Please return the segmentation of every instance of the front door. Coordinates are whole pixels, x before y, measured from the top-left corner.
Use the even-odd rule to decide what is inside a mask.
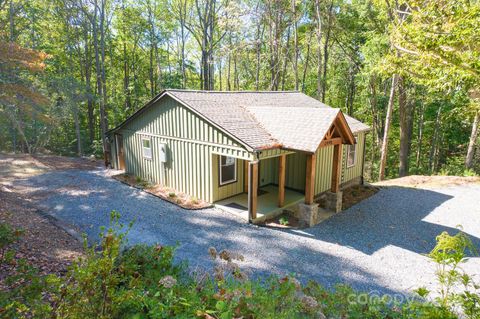
[[[117,157],[118,169],[123,170],[125,169],[124,150],[123,143],[123,136],[118,134],[116,136],[116,141]]]

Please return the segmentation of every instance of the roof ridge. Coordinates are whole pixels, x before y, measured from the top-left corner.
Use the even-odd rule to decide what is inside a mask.
[[[210,90],[206,90],[186,89],[166,89],[163,91],[176,92],[186,92],[207,93],[303,93],[297,90],[274,91],[267,91],[251,90],[231,91],[226,91]]]

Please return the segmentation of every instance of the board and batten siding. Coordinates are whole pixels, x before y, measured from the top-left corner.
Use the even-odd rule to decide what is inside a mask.
[[[319,148],[316,152],[315,194],[317,195],[329,190],[331,187],[331,183],[333,164],[333,146]],[[301,191],[305,191],[306,157],[305,153],[299,152],[291,153],[286,156],[286,187]],[[346,152],[347,146],[343,144],[342,151],[342,161],[341,184],[346,183],[356,178],[362,177],[362,166],[364,153],[365,137],[365,133],[361,132],[356,135],[357,140],[356,149],[356,159],[355,164],[351,167],[347,167],[346,158]],[[265,159],[260,161],[260,185],[274,184],[278,184],[278,157]]]
[[[133,120],[120,130],[124,140],[126,172],[155,183],[161,184],[210,202],[220,199],[218,194],[218,183],[214,180],[218,174],[218,155],[232,156],[237,158],[251,160],[252,155],[231,138],[170,97],[165,97]],[[151,139],[152,159],[143,158],[142,137]],[[161,144],[166,144],[166,163],[161,163],[159,157],[159,151]],[[238,178],[243,178],[243,174],[239,173]]]
[[[357,143],[356,146],[356,152],[355,163],[352,167],[347,167],[347,147],[344,145],[342,148],[342,167],[341,184],[344,184],[354,179],[361,177],[363,173],[364,150],[365,146],[365,142],[366,132],[360,132],[355,135]]]
[[[229,183],[225,185],[220,185],[219,174],[219,165],[220,155],[214,154],[212,158],[213,169],[212,171],[213,193],[213,202],[236,195],[244,192],[244,160],[236,159],[236,182]]]

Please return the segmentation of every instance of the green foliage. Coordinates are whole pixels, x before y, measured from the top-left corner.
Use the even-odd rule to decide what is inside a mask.
[[[289,225],[289,222],[287,217],[284,216],[280,218],[279,221],[281,225],[285,226]]]
[[[446,231],[436,237],[437,242],[436,246],[428,255],[437,265],[437,278],[440,285],[438,301],[443,307],[453,309],[459,306],[468,318],[480,318],[480,286],[466,273],[459,266],[467,260],[468,255],[478,255],[476,248],[465,233],[460,232],[453,236],[449,235]]]
[[[9,245],[13,243],[19,239],[23,232],[21,229],[14,229],[9,225],[4,223],[0,223],[0,262],[4,262],[8,263],[12,261],[15,251],[8,249]]]
[[[339,285],[333,290],[325,288],[313,281],[303,285],[292,276],[281,277],[273,276],[262,279],[251,279],[241,270],[236,261],[243,260],[243,256],[226,250],[219,252],[211,246],[209,252],[215,266],[212,274],[203,271],[189,272],[185,264],[174,263],[174,247],[138,245],[126,248],[126,236],[131,225],[125,226],[119,222],[119,214],[112,211],[110,227],[102,232],[99,245],[85,248],[87,254],[72,265],[65,277],[49,276],[39,276],[35,270],[21,262],[18,275],[8,279],[13,285],[9,291],[0,292],[0,309],[2,316],[10,318],[205,318],[366,318],[413,319],[458,318],[455,311],[458,304],[468,318],[479,318],[479,296],[474,289],[478,289],[466,274],[460,273],[458,265],[464,261],[467,252],[475,251],[469,239],[462,232],[452,237],[445,233],[437,237],[437,246],[429,255],[439,266],[439,279],[443,284],[441,297],[437,299],[438,304],[419,299],[403,298],[396,300],[396,296],[360,293],[344,285]],[[459,294],[450,288],[452,284],[461,284],[464,288]],[[426,297],[429,292],[421,288],[416,291],[421,297]]]

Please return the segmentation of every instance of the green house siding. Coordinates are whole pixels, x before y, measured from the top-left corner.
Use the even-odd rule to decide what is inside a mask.
[[[323,193],[331,188],[331,184],[333,164],[333,146],[328,146],[317,149],[316,154],[315,194]],[[306,157],[305,153],[297,152],[298,153],[288,154],[286,158],[286,187],[301,191],[305,191]],[[364,150],[365,132],[360,132],[357,137],[356,161],[354,166],[347,168],[346,157],[346,144],[342,148],[342,162],[341,183],[345,183],[361,176]],[[259,182],[261,186],[269,184],[278,184],[278,157],[264,159],[260,161],[260,178]]]
[[[305,153],[298,152],[290,155],[286,155],[286,170],[285,183],[286,187],[297,190],[301,191],[305,191],[306,163],[306,157]]]
[[[171,98],[164,98],[153,107],[122,128],[119,133],[123,135],[125,155],[126,172],[155,183],[161,184],[211,202],[220,198],[215,181],[215,168],[214,161],[218,154],[251,160],[253,156],[231,138]],[[142,137],[151,139],[152,159],[143,158]],[[161,163],[160,158],[160,148],[162,143],[166,146],[166,163]],[[243,180],[243,174],[239,174],[238,178]]]
[[[346,183],[354,179],[362,176],[363,172],[364,150],[365,144],[365,140],[366,132],[361,132],[356,135],[357,142],[356,147],[356,157],[355,164],[351,167],[347,167],[347,147],[345,146],[343,147],[342,162],[342,168],[341,183]]]
[[[210,202],[214,202],[243,192],[245,183],[244,178],[245,161],[255,160],[254,154],[249,152],[238,142],[172,98],[165,97],[131,121],[111,136],[111,162],[114,168],[118,166],[115,134],[123,135],[125,167],[127,173],[140,177],[151,182],[161,184]],[[259,169],[259,185],[278,184],[278,156],[286,153],[286,172],[285,183],[286,187],[301,191],[305,191],[305,173],[306,157],[305,153],[275,149],[264,150],[256,154],[260,160]],[[333,146],[317,149],[316,158],[315,194],[319,194],[330,189],[332,173]],[[356,162],[353,167],[347,168],[346,161],[346,147],[343,146],[341,184],[361,176],[365,139],[365,133],[359,133],[357,137]],[[219,186],[219,168],[218,164],[220,155],[237,157],[237,182]],[[151,142],[152,158],[148,159],[143,157],[142,138],[148,138]],[[161,163],[160,152],[162,145],[166,148],[166,161]]]
[[[212,158],[212,179],[213,183],[212,187],[213,191],[213,197],[212,202],[216,201],[236,195],[244,191],[244,161],[240,159],[236,159],[236,164],[237,170],[236,175],[237,179],[236,182],[231,183],[224,185],[220,185],[219,174],[219,155],[214,154]]]

